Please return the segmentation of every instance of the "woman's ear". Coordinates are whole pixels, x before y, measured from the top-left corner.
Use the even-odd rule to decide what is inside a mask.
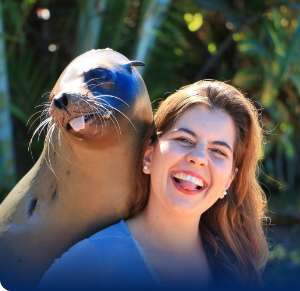
[[[145,152],[144,150],[143,163],[143,173],[146,174],[150,174],[151,170],[151,166],[153,153],[154,147],[153,145],[147,145]]]

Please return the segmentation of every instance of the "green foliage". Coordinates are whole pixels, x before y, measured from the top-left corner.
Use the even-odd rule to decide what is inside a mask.
[[[242,67],[236,74],[233,80],[236,85],[253,91],[253,93],[263,106],[267,121],[266,128],[271,134],[268,136],[269,142],[267,170],[287,185],[287,189],[290,190],[294,187],[292,180],[296,179],[295,165],[292,161],[299,147],[299,143],[295,137],[299,132],[299,126],[295,122],[299,117],[299,113],[294,112],[292,105],[298,104],[299,71],[299,67],[300,27],[299,16],[285,6],[272,8],[264,14],[260,21],[260,26],[254,27],[245,31],[242,38],[237,43],[242,61]],[[286,174],[281,168],[288,164]],[[291,88],[292,83],[295,89]],[[255,84],[260,86],[255,88]]]
[[[295,280],[295,278],[298,278],[300,267],[300,248],[290,248],[285,245],[281,243],[277,243],[270,251],[269,260],[266,269],[264,273],[264,284],[267,286],[273,286],[283,290],[287,283],[288,284],[292,282],[291,280]]]
[[[10,187],[15,183],[16,173],[14,154],[12,148],[13,141],[12,132],[10,113],[9,107],[10,101],[10,94],[8,86],[7,69],[5,39],[3,36],[4,32],[3,25],[3,4],[4,3],[0,2],[0,32],[1,36],[0,41],[0,174],[3,186]]]
[[[300,90],[300,20],[299,16],[300,6],[296,1],[266,1],[185,0],[172,2],[164,20],[155,32],[155,45],[148,55],[149,62],[143,73],[154,105],[167,94],[182,86],[202,78],[212,78],[230,81],[248,94],[262,111],[262,120],[266,134],[265,152],[263,167],[265,174],[261,176],[262,183],[272,199],[276,196],[289,200],[287,193],[295,193],[300,189],[297,153],[300,149],[300,104],[299,100]],[[35,106],[44,102],[59,73],[74,55],[79,46],[78,41],[84,41],[78,28],[80,21],[88,18],[83,9],[86,1],[78,0],[71,6],[67,0],[57,1],[5,0],[5,22],[10,84],[12,95],[11,110],[14,116],[15,136],[22,139],[22,145],[17,145],[17,152],[21,156],[26,156],[25,150],[28,143],[25,124],[35,110]],[[138,34],[151,0],[108,0],[103,10],[98,11],[101,24],[97,41],[99,47],[111,47],[132,58],[138,43]],[[37,17],[38,8],[48,8],[51,13],[50,20],[42,20]],[[34,143],[33,151],[37,157],[41,147]],[[50,44],[55,44],[58,50],[51,52],[48,48]],[[44,99],[39,98],[45,93]],[[30,167],[29,161],[26,170]],[[19,174],[24,175],[25,170]]]

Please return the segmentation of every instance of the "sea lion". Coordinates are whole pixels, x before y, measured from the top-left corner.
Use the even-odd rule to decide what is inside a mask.
[[[22,286],[22,290],[34,286],[51,263],[73,244],[121,218],[126,218],[134,209],[136,202],[141,203],[140,190],[136,182],[141,179],[140,158],[144,139],[151,130],[153,120],[151,104],[145,85],[135,66],[142,64],[136,61],[130,61],[121,54],[110,49],[99,49],[89,51],[79,56],[68,65],[57,81],[49,97],[49,107],[45,110],[51,114],[39,127],[48,126],[43,152],[34,166],[21,180],[8,195],[0,207],[0,280],[5,287],[13,288]]]

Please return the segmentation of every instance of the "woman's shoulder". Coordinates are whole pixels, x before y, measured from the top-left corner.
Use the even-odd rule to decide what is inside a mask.
[[[133,243],[131,239],[130,233],[125,222],[123,220],[102,230],[87,238],[82,240],[74,245],[59,258],[54,261],[54,262],[44,275],[39,286],[39,290],[49,290],[54,287],[59,291],[58,287],[68,288],[66,287],[80,286],[89,287],[87,282],[98,282],[101,277],[101,274],[106,274],[108,269],[115,269],[123,264],[122,260],[126,260],[126,258],[135,252]],[[58,282],[64,282],[63,285],[56,283]]]
[[[126,223],[124,220],[120,220],[120,221],[110,226],[103,229],[92,235],[88,238],[83,241],[90,242],[101,242],[110,239],[117,239],[115,240],[122,239],[131,239],[131,233],[130,233]]]
[[[121,245],[125,247],[128,246],[128,242],[132,243],[131,242],[131,235],[124,220],[121,221],[103,229],[94,234],[89,237],[82,240],[75,244],[66,251],[60,258],[66,260],[81,259],[88,260],[90,264],[90,258],[94,258],[95,254],[100,255],[99,251],[100,253],[108,255],[107,250],[114,251],[114,246]]]

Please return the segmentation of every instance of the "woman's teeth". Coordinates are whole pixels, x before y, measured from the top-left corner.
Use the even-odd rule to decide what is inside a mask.
[[[200,179],[190,175],[183,173],[175,173],[177,174],[172,175],[176,178],[180,180],[181,180],[193,183],[194,184],[197,186],[202,187],[204,186],[204,182]]]

